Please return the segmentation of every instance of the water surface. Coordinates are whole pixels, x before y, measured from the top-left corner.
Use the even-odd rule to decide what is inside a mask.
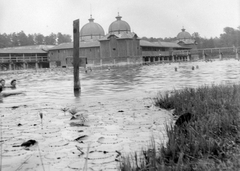
[[[141,152],[141,149],[149,144],[150,136],[154,136],[156,143],[166,143],[167,137],[165,130],[166,123],[171,120],[170,112],[156,108],[151,106],[151,97],[156,95],[158,91],[163,92],[186,87],[196,87],[207,84],[228,84],[239,83],[240,79],[240,62],[235,60],[230,60],[226,61],[215,61],[210,63],[200,62],[179,63],[151,65],[149,66],[113,67],[109,70],[105,68],[86,73],[80,72],[81,86],[82,88],[80,97],[75,97],[73,91],[73,73],[72,69],[54,69],[0,72],[0,78],[4,78],[8,84],[13,79],[17,79],[17,90],[24,90],[25,94],[3,98],[4,102],[0,104],[1,120],[0,118],[1,132],[2,165],[3,171],[21,170],[52,171],[81,170],[85,162],[88,157],[88,170],[118,170],[119,163],[114,161],[117,155],[116,150],[124,154],[131,152]],[[76,107],[79,113],[86,115],[88,127],[74,127],[70,126],[71,121],[69,112],[63,113],[62,108],[67,107],[71,109]],[[18,145],[30,139],[35,139],[39,145],[27,150],[21,147],[14,147],[14,145]],[[81,143],[74,141],[76,138],[83,135],[89,136]],[[76,145],[82,148],[85,154],[80,157]],[[88,145],[93,153],[86,156]],[[39,116],[41,112],[44,116],[42,121]],[[110,153],[105,154],[101,151],[107,151]]]
[[[82,100],[103,98],[118,97],[150,96],[155,94],[159,91],[163,92],[186,87],[197,87],[202,85],[219,84],[228,84],[239,83],[240,79],[240,62],[236,60],[225,60],[225,61],[201,62],[171,63],[173,64],[162,64],[146,66],[129,66],[121,67],[117,66],[113,67],[109,70],[105,68],[94,70],[88,73],[80,72],[81,88],[81,94],[79,98],[75,98],[73,91],[73,70],[64,68],[60,69],[50,69],[25,71],[1,72],[0,77],[5,79],[8,84],[13,79],[17,79],[18,89],[26,91],[25,95],[18,95],[5,98],[3,106],[18,103],[24,104],[35,103],[45,103],[50,102],[60,104],[64,104],[66,103],[73,104]],[[178,71],[174,71],[176,67]]]

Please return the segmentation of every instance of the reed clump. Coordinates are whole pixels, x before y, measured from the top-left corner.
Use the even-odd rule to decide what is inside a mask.
[[[240,89],[240,85],[214,85],[210,86],[203,86],[195,89],[191,88],[186,88],[182,90],[175,90],[172,94],[160,95],[155,99],[155,105],[165,109],[174,109],[174,115],[180,115],[188,112],[192,114],[192,119],[187,123],[180,127],[175,125],[167,125],[166,129],[168,140],[166,144],[159,147],[155,147],[153,151],[157,154],[150,155],[154,157],[145,158],[139,166],[145,166],[143,167],[135,167],[137,160],[130,160],[130,157],[124,159],[120,166],[121,170],[127,171],[128,170],[135,171],[139,170],[143,171],[152,170],[220,170],[240,170]],[[153,150],[153,146],[148,148]]]

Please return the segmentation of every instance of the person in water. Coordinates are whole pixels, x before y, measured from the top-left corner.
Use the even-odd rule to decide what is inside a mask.
[[[0,86],[0,103],[3,103],[3,96],[2,91],[3,89],[1,83]]]
[[[1,78],[0,83],[3,89],[5,86],[5,81],[6,80],[2,79]]]
[[[0,103],[4,102],[3,101],[3,97],[6,97],[14,95],[22,94],[25,92],[23,91],[17,91],[13,90],[9,91],[3,91],[3,88],[1,84],[0,85]],[[11,82],[11,86],[8,86],[8,88],[10,88],[15,89],[16,87],[16,80],[12,80]]]
[[[15,89],[16,89],[16,79],[13,79],[10,84],[11,84],[10,88]]]
[[[3,79],[0,80],[0,84],[2,87],[2,89],[7,88],[17,89],[16,88],[16,79],[13,79],[10,84],[10,86],[6,86],[5,84],[5,80]]]

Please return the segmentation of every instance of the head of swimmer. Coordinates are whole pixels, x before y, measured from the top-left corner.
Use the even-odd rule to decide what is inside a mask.
[[[14,78],[11,82],[11,86],[14,87],[16,87],[16,80]]]
[[[0,84],[3,88],[5,85],[5,80],[3,79],[0,80]]]

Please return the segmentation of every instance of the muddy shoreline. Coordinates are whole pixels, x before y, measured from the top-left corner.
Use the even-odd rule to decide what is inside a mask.
[[[167,111],[153,107],[151,98],[144,97],[132,98],[128,96],[121,98],[112,96],[111,98],[99,99],[88,101],[82,101],[76,106],[64,106],[70,108],[76,108],[79,114],[84,114],[87,119],[85,126],[70,126],[70,122],[79,122],[70,120],[71,116],[69,112],[64,113],[62,110],[63,105],[58,105],[46,103],[40,106],[36,104],[26,105],[21,105],[18,107],[9,106],[1,109],[2,137],[2,162],[3,170],[29,170],[33,169],[40,170],[67,170],[82,169],[86,163],[89,170],[117,170],[121,156],[126,155],[132,152],[138,151],[150,144],[151,135],[155,137],[157,143],[163,143],[167,140],[165,133],[165,124],[171,120],[171,114]],[[26,149],[23,147],[13,147],[30,139],[36,140],[38,144]],[[43,113],[43,118],[42,123],[39,116],[39,112]],[[80,137],[84,137],[82,139],[74,140]]]

